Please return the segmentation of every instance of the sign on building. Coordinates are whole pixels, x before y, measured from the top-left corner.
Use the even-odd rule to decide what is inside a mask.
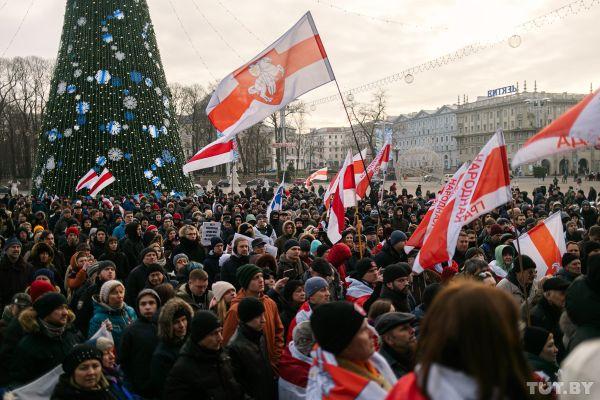
[[[518,92],[517,88],[513,85],[508,86],[504,87],[488,90],[488,97],[494,97]]]

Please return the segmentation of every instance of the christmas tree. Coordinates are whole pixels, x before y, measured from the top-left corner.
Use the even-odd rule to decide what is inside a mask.
[[[68,0],[66,9],[60,46],[40,135],[36,166],[34,170],[32,190],[33,194],[74,195],[77,181],[93,167],[99,173],[106,167],[117,180],[100,194],[127,194],[148,193],[156,190],[182,192],[191,191],[191,181],[182,173],[183,156],[175,114],[170,101],[171,95],[165,77],[146,0],[104,0],[86,1]]]

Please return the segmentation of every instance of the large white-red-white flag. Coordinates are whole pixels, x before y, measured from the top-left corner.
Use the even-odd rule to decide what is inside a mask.
[[[328,171],[327,167],[325,167],[318,170],[313,173],[306,179],[305,184],[305,188],[309,188],[312,183],[312,181],[326,181],[327,179],[327,175]]]
[[[89,189],[89,195],[94,198],[98,193],[108,186],[116,181],[116,180],[110,171],[106,167],[104,169],[97,179]]]
[[[343,178],[338,179],[331,198],[331,205],[329,211],[329,216],[327,230],[327,235],[332,244],[337,243],[342,237],[341,233],[345,230],[345,203],[346,193],[349,197],[355,194],[352,154],[349,150],[342,168],[337,175]],[[344,187],[348,184],[348,188]]]
[[[234,161],[235,157],[234,148],[235,150],[235,137],[227,137],[223,136],[209,144],[196,153],[187,163],[183,165],[183,171],[187,173],[195,170],[207,168]]]
[[[580,102],[559,117],[535,135],[525,142],[522,148],[517,151],[512,160],[511,164],[513,168],[519,165],[529,163],[551,155],[573,151],[593,145],[600,145],[600,89],[587,96]]]
[[[76,191],[79,191],[84,188],[90,188],[98,177],[96,170],[92,168],[79,180],[76,186]]]
[[[357,178],[356,183],[357,188],[356,190],[358,199],[361,199],[365,197],[369,184],[371,178],[380,171],[386,171],[390,157],[391,145],[387,140],[382,149],[377,154],[365,171],[364,168]]]
[[[366,156],[368,149],[364,149],[352,157],[352,167],[354,171],[355,179],[355,184],[358,177],[356,171],[364,171],[363,160]],[[338,183],[339,177],[339,171],[333,178],[325,192],[323,197],[325,206],[328,210],[331,200],[331,196],[334,190]],[[350,205],[346,205],[346,207],[352,206],[351,203]]]
[[[431,268],[440,263],[450,261],[454,255],[456,244],[461,228],[483,214],[487,213],[511,200],[510,178],[506,148],[502,131],[498,131],[492,137],[477,156],[471,162],[457,184],[457,191],[443,209],[439,218],[426,239],[414,263],[413,270],[420,271],[424,268]]]
[[[562,261],[562,257],[566,251],[566,246],[562,221],[561,218],[561,211],[553,214],[525,233],[518,238],[519,246],[522,254],[531,257],[536,265],[537,277],[541,278],[546,275],[552,275],[557,272],[561,265]]]
[[[323,45],[311,14],[307,12],[295,25],[276,41],[253,59],[224,78],[214,91],[206,110],[208,117],[215,128],[226,136],[235,134],[261,121],[301,95],[333,80],[334,76]]]
[[[407,254],[414,248],[421,248],[435,225],[439,219],[443,210],[449,202],[454,200],[458,184],[467,168],[467,164],[463,164],[454,174],[442,187],[438,193],[433,203],[429,208],[420,224],[407,241],[404,249]]]

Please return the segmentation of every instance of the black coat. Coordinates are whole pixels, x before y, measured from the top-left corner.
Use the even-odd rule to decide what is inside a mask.
[[[80,400],[117,400],[120,398],[110,391],[110,387],[106,387],[98,390],[86,390],[73,386],[70,381],[70,375],[63,373],[60,377],[58,382],[53,391],[50,400],[71,400],[75,399]]]
[[[5,254],[0,260],[0,310],[10,303],[15,293],[24,292],[31,282],[31,278],[33,273],[33,267],[21,257],[14,263],[11,262]]]
[[[567,290],[565,307],[569,317],[573,323],[578,326],[574,336],[569,343],[569,349],[573,348],[582,342],[591,339],[600,337],[600,288],[595,289],[596,285],[589,275],[577,278]]]
[[[404,251],[398,252],[390,245],[388,240],[385,244],[382,249],[374,258],[375,262],[379,268],[385,268],[386,266],[400,262],[407,262],[408,259],[406,254]]]
[[[235,378],[242,386],[245,392],[255,399],[267,400],[275,398],[275,389],[273,373],[266,347],[266,343],[262,332],[257,332],[240,322],[237,330],[227,346],[232,362]]]
[[[133,266],[137,265],[137,262],[130,267],[127,256],[121,251],[111,252],[113,251],[107,251],[99,257],[98,261],[108,260],[112,261],[116,267],[116,275],[118,279],[124,282],[128,276]]]
[[[133,269],[129,274],[127,278],[126,293],[126,304],[136,304],[137,296],[141,290],[145,288],[147,279],[149,274],[148,270],[145,264],[142,263]]]
[[[559,351],[558,356],[558,362],[562,361],[566,355],[566,351],[562,340],[563,334],[560,328],[559,320],[562,313],[562,309],[554,306],[549,303],[545,297],[542,297],[540,301],[530,310],[530,321],[532,326],[542,327],[553,334],[554,341]]]
[[[222,350],[217,351],[207,350],[188,340],[184,345],[176,362],[168,375],[165,387],[165,399],[172,400],[185,400],[189,399],[206,400],[244,400],[243,390],[234,377],[231,360],[226,352]]]
[[[199,241],[191,241],[184,237],[180,238],[180,243],[173,251],[171,255],[171,260],[175,255],[183,253],[187,255],[190,261],[195,261],[201,263],[205,260],[205,251],[203,247]]]
[[[75,313],[76,317],[74,324],[79,330],[81,332],[87,333],[89,330],[89,323],[94,314],[94,306],[92,298],[94,296],[99,295],[101,287],[104,282],[99,279],[97,279],[95,283],[91,283],[87,282],[81,287],[75,291],[70,301],[69,307]]]
[[[136,265],[140,262],[140,255],[144,247],[142,239],[138,237],[136,232],[128,225],[133,225],[129,223],[126,228],[127,236],[119,242],[119,248],[126,255],[129,267]]]
[[[398,379],[412,371],[414,367],[414,357],[408,354],[400,354],[394,350],[384,343],[380,348],[379,353],[388,363],[395,375]]]
[[[381,291],[380,299],[386,299],[391,301],[394,306],[396,312],[403,312],[410,313],[412,310],[411,305],[409,299],[409,292],[400,292],[389,289],[387,286],[383,285]]]
[[[209,286],[216,281],[221,280],[220,273],[219,260],[221,256],[213,254],[211,252],[206,257],[203,262],[204,269],[207,273],[209,278]]]
[[[168,342],[164,340],[160,340],[159,344],[154,351],[150,367],[150,380],[152,384],[153,392],[157,394],[165,394],[164,391],[165,384],[169,373],[176,361],[182,346],[184,342],[176,343]]]
[[[221,269],[221,280],[226,281],[230,283],[238,290],[240,289],[240,285],[237,279],[236,274],[237,269],[242,266],[249,263],[249,256],[242,256],[232,255],[223,265]]]
[[[158,344],[157,329],[157,325],[155,321],[148,321],[145,317],[140,317],[132,324],[127,327],[123,333],[121,343],[121,347],[119,356],[121,367],[125,374],[127,380],[131,385],[134,392],[144,396],[152,396],[150,377],[150,365],[152,360],[152,356]]]

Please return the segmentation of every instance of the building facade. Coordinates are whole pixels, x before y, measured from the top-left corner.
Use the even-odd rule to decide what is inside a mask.
[[[352,149],[354,155],[356,152],[356,147],[350,127],[326,127],[311,130],[306,136],[305,156],[307,157],[307,166],[311,171],[326,166],[331,169],[337,169],[341,167],[346,157],[348,150]],[[359,144],[366,145],[365,140],[361,141],[359,135]]]

